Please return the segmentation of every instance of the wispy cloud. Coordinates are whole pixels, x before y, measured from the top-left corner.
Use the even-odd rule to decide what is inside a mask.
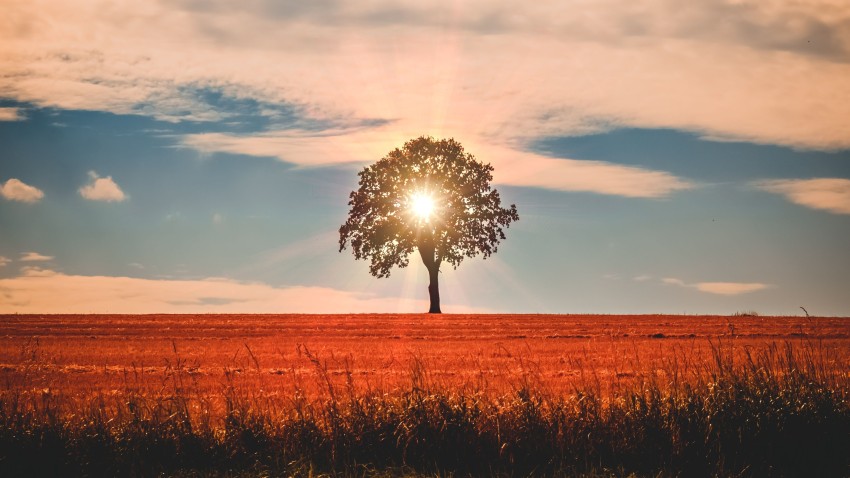
[[[79,189],[80,195],[86,199],[95,201],[114,202],[119,202],[124,201],[127,197],[111,176],[103,177],[99,177],[96,172],[90,170],[89,174],[91,182]]]
[[[265,104],[295,104],[308,119],[373,118],[392,120],[393,142],[422,134],[462,137],[480,142],[527,140],[544,136],[580,134],[606,127],[672,128],[693,131],[711,137],[825,149],[850,148],[850,62],[850,36],[846,35],[850,4],[834,1],[827,9],[819,2],[691,2],[685,10],[671,0],[653,0],[627,5],[612,0],[586,3],[579,9],[567,2],[535,2],[518,13],[498,2],[323,2],[307,8],[262,0],[229,5],[225,2],[135,2],[105,11],[93,0],[83,0],[65,5],[35,0],[4,6],[11,21],[0,29],[0,70],[9,73],[0,78],[0,88],[16,100],[48,106],[150,115],[162,119],[220,121],[229,114],[192,92],[212,85],[233,98],[255,98]],[[262,140],[217,136],[187,139],[195,146],[214,144],[213,150],[249,150],[265,155],[299,155],[278,148],[293,146],[273,132]],[[344,134],[341,152],[331,143],[329,153],[357,151],[356,135]],[[339,162],[320,155],[309,163]],[[62,28],[32,28],[27,25],[58,25]]]
[[[770,288],[771,284],[759,283],[723,282],[709,282],[687,283],[677,278],[662,278],[662,282],[669,285],[695,289],[702,292],[720,295],[726,295],[731,296],[754,292]]]
[[[499,184],[534,187],[568,191],[576,191],[644,198],[655,198],[667,196],[674,192],[695,187],[692,182],[665,172],[604,162],[549,157],[525,151],[520,147],[472,139],[463,141],[465,148],[480,160],[495,165],[494,181]],[[417,133],[399,134],[396,124],[370,129],[324,131],[320,133],[287,130],[250,135],[237,135],[221,133],[192,134],[183,137],[182,144],[206,153],[221,152],[254,156],[272,157],[303,167],[327,166],[333,164],[367,163],[376,161]]]
[[[4,256],[0,256],[0,267],[3,267],[10,263],[11,261],[10,259]]]
[[[693,285],[700,291],[714,294],[725,295],[736,295],[764,290],[770,287],[770,284],[758,283],[717,282],[702,282]]]
[[[217,152],[262,157],[271,157],[300,166],[323,166],[332,164],[364,162],[377,160],[391,148],[387,148],[381,155],[374,157],[378,150],[373,143],[378,142],[390,146],[386,139],[380,140],[376,131],[365,134],[356,132],[350,133],[345,131],[331,132],[326,131],[321,134],[306,134],[298,130],[282,130],[261,133],[240,135],[221,133],[203,133],[186,135],[181,140],[181,145],[206,153],[213,153]]]
[[[23,262],[41,262],[53,260],[55,256],[49,256],[45,255],[35,252],[25,252],[20,254],[21,255],[19,260]]]
[[[0,121],[18,121],[26,118],[21,111],[21,109],[16,107],[0,107]]]
[[[553,158],[527,153],[502,150],[490,161],[496,166],[494,181],[501,184],[536,187],[566,191],[589,192],[638,198],[658,198],[665,197],[675,192],[696,187],[695,183],[663,171],[620,165],[602,161],[593,161],[564,158]]]
[[[36,266],[25,266],[20,268],[21,277],[25,277],[29,278],[38,277],[42,278],[47,277],[52,277],[58,274],[53,270],[48,268],[44,268]]]
[[[249,283],[217,278],[201,280],[158,280],[124,277],[68,275],[44,269],[28,268],[21,276],[0,280],[0,287],[4,292],[4,299],[0,305],[0,313],[257,313],[354,313],[377,312],[414,312],[427,310],[427,301],[377,297],[366,293],[352,292],[323,287],[274,287],[260,283]],[[460,306],[451,306],[452,310],[458,312],[473,312],[477,310]]]
[[[816,178],[814,179],[770,180],[755,182],[754,186],[765,191],[783,195],[789,201],[809,208],[823,210],[837,214],[850,214],[850,180],[841,178]]]
[[[7,180],[4,184],[0,185],[0,195],[6,199],[16,201],[28,203],[34,203],[40,201],[44,196],[43,191],[33,186],[26,184],[18,179],[12,178]]]

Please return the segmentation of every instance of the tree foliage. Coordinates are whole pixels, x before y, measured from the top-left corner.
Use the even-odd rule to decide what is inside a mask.
[[[445,261],[457,268],[464,258],[482,254],[485,258],[496,252],[500,241],[505,239],[504,229],[519,218],[516,207],[502,208],[499,192],[491,188],[493,166],[478,161],[453,139],[436,140],[430,137],[421,137],[409,141],[401,148],[396,148],[380,160],[359,172],[359,189],[350,194],[348,219],[340,228],[340,252],[350,243],[355,259],[371,260],[370,273],[378,277],[388,277],[393,266],[404,268],[409,264],[409,254],[417,247],[429,271]],[[434,213],[426,220],[411,213],[416,194],[429,196],[434,202]]]

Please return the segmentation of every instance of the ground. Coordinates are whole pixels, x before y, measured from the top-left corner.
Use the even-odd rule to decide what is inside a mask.
[[[6,389],[24,387],[34,392],[48,391],[73,397],[135,389],[156,390],[173,371],[183,371],[195,390],[210,397],[234,380],[285,396],[297,388],[308,392],[327,388],[327,381],[356,388],[389,391],[410,386],[412,380],[426,380],[430,386],[503,394],[528,384],[552,394],[570,393],[579,384],[594,384],[606,390],[628,386],[637,378],[655,375],[660,381],[687,380],[703,373],[718,351],[741,359],[747,354],[763,353],[788,342],[801,346],[817,344],[818,353],[826,355],[826,365],[842,371],[850,370],[850,318],[811,317],[620,315],[410,315],[0,315],[0,376]]]

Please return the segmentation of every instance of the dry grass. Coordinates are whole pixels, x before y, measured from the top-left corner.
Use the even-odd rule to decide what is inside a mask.
[[[388,390],[407,385],[410,359],[417,358],[427,367],[430,380],[453,389],[474,388],[496,396],[513,392],[513,383],[522,375],[533,376],[537,387],[553,394],[570,393],[577,383],[597,378],[604,387],[629,387],[634,376],[661,369],[672,356],[682,359],[681,374],[697,374],[701,365],[713,361],[709,341],[734,337],[736,358],[741,359],[746,349],[758,350],[775,341],[817,340],[835,359],[834,368],[850,369],[850,326],[844,318],[689,316],[646,316],[446,315],[439,317],[420,315],[281,315],[21,316],[0,316],[0,379],[13,383],[28,382],[33,388],[57,390],[74,397],[112,393],[125,387],[129,373],[135,386],[156,389],[175,360],[175,345],[195,387],[204,395],[217,395],[221,390],[225,368],[244,381],[254,379],[269,392],[276,388],[290,394],[292,384],[299,381],[308,393],[314,393],[313,366],[302,354],[304,345],[327,365],[329,376],[342,386],[349,371],[362,392],[372,388]],[[257,374],[248,347],[261,368]],[[36,361],[23,359],[36,350]]]
[[[316,317],[290,328],[292,351],[269,353],[269,344],[276,341],[254,328],[250,338],[231,332],[231,338],[200,353],[190,345],[216,336],[213,330],[189,332],[190,328],[233,320],[229,315],[176,327],[172,337],[161,326],[149,335],[132,333],[148,328],[128,325],[118,334],[115,320],[93,327],[83,319],[32,318],[4,328],[2,390],[0,394],[0,475],[148,476],[164,473],[310,475],[324,473],[348,476],[370,474],[544,475],[735,476],[847,476],[850,472],[850,387],[846,326],[838,319],[814,323],[764,325],[765,318],[704,320],[686,330],[687,318],[604,319],[615,326],[632,323],[630,331],[617,334],[585,319],[537,318],[534,324],[468,316],[451,329],[451,317],[419,326],[419,317],[402,317],[395,331],[386,329],[389,318],[354,317],[349,321],[308,336],[306,328],[325,327]],[[443,346],[396,351],[382,334],[397,335],[406,326],[409,337],[445,338]],[[146,347],[159,355],[143,357],[151,364],[138,364],[139,355],[117,353],[123,348]],[[355,352],[346,333],[366,347]],[[85,340],[97,342],[99,347],[74,347]],[[38,339],[26,339],[25,330],[40,332]],[[99,337],[90,340],[68,329]]]

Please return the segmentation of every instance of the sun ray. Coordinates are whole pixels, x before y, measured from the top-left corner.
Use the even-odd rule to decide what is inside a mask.
[[[414,217],[421,222],[429,222],[435,210],[434,198],[429,193],[420,191],[412,194],[409,203],[410,211]]]

